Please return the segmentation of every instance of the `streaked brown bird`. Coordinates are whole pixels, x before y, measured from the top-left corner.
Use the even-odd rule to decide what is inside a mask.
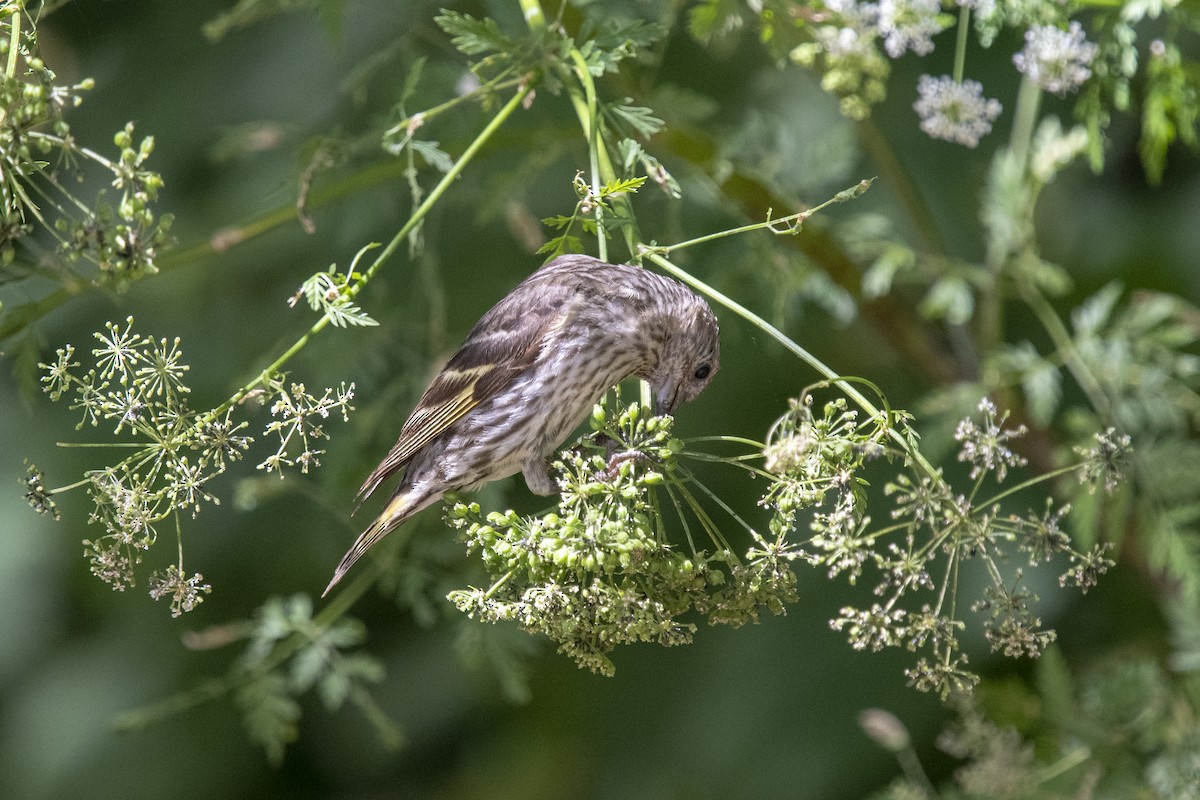
[[[465,341],[432,382],[405,423],[395,445],[358,491],[360,500],[369,496],[384,482],[401,470],[405,472],[387,505],[344,556],[324,594],[328,592],[372,545],[449,491],[471,491],[491,481],[522,472],[531,492],[549,496],[558,489],[549,471],[549,457],[587,415],[605,391],[628,377],[638,377],[650,383],[656,413],[672,414],[679,405],[694,398],[709,384],[719,367],[718,321],[706,302],[684,285],[636,266],[610,264],[587,256],[568,255],[557,258],[530,275],[479,320]]]

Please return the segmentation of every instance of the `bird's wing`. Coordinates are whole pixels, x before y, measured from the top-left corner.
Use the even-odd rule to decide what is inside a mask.
[[[535,362],[546,339],[573,314],[575,287],[552,283],[527,281],[481,318],[463,344],[429,386],[403,427],[399,439],[387,456],[369,476],[359,491],[359,499],[365,499],[382,483],[401,469],[425,446],[478,405],[495,396]]]

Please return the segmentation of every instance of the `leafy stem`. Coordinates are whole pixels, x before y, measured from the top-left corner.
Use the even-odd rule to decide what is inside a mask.
[[[457,179],[480,150],[533,90],[533,80],[522,85],[468,146],[450,169],[443,176],[409,218],[356,281],[347,288],[347,297],[351,299],[357,295],[391,257]],[[279,373],[287,362],[307,345],[309,341],[329,324],[331,318],[326,315],[317,320],[312,327],[252,380],[241,388],[231,397],[203,418],[204,423],[213,420],[244,399],[255,389]]]
[[[390,566],[390,559],[382,558],[367,559],[362,569],[337,592],[312,619],[305,631],[295,633],[275,644],[271,652],[250,670],[237,665],[223,677],[209,680],[152,705],[118,714],[113,723],[115,729],[124,731],[139,730],[208,702],[218,699],[280,666],[341,619]],[[247,633],[251,630],[250,626],[242,626]]]

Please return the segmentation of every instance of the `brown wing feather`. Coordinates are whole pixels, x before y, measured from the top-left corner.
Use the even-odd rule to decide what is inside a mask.
[[[548,334],[570,316],[572,301],[576,294],[575,287],[538,280],[539,272],[534,274],[483,316],[469,333],[467,340],[453,356],[427,389],[403,427],[398,440],[386,457],[370,475],[359,491],[359,499],[365,499],[381,484],[404,467],[418,452],[474,408],[497,394],[534,363]]]

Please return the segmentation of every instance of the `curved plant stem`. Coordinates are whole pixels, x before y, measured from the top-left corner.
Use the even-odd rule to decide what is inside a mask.
[[[348,288],[347,294],[351,299],[358,294],[390,258],[455,181],[479,151],[499,128],[522,104],[533,88],[532,81],[523,85],[496,114],[465,150],[453,166],[442,178],[407,221],[380,252],[358,280]],[[227,400],[204,417],[200,423],[211,422],[231,407],[241,402],[251,391],[264,384],[274,375],[317,334],[329,324],[330,318],[324,315],[302,336],[253,379],[244,385]]]
[[[704,282],[688,273],[657,253],[649,253],[647,258],[668,273],[739,315],[771,337],[837,387],[874,419],[885,419],[885,414],[879,409],[856,387],[766,320]],[[901,431],[887,424],[889,433],[913,463],[929,477],[936,477],[938,473],[914,444]]]

